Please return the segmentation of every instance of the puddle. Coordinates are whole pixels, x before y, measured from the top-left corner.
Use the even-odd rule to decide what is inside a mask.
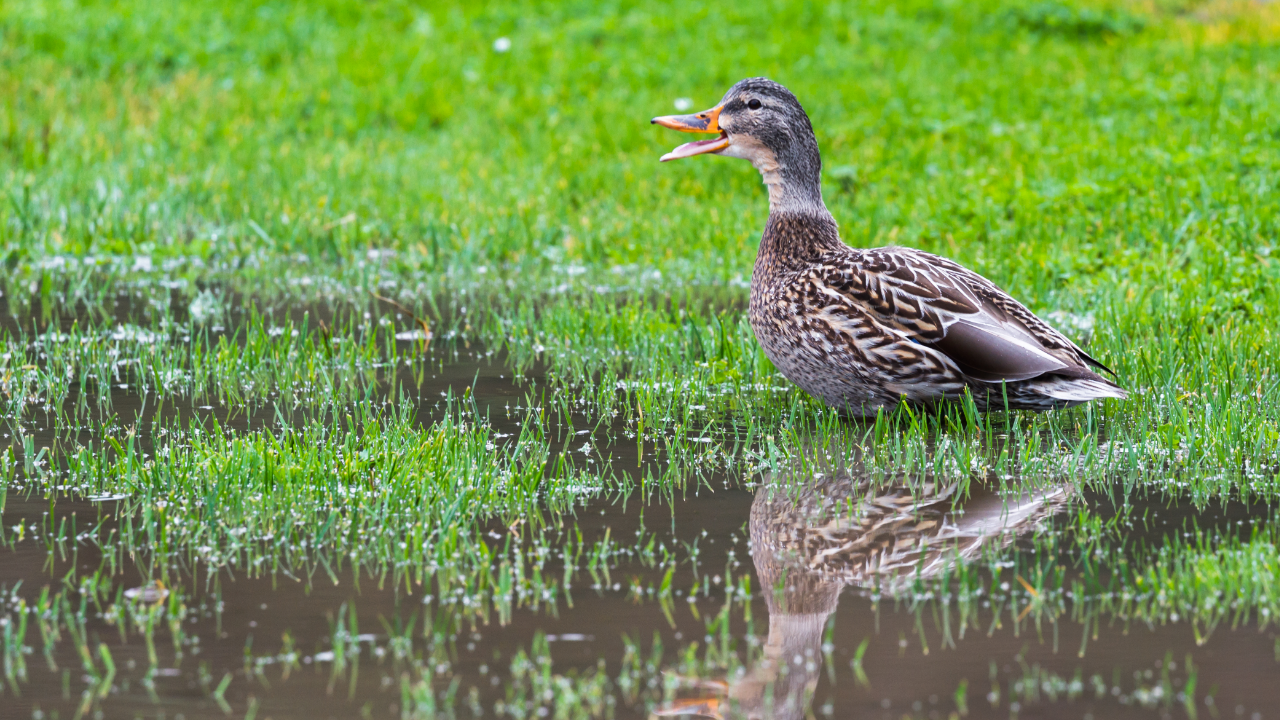
[[[57,411],[46,407],[28,408],[20,420],[0,426],[0,454],[10,447],[19,465],[43,453],[48,456],[102,442],[103,435],[128,435],[144,455],[153,455],[157,440],[176,429],[218,426],[236,434],[333,421],[335,413],[349,413],[353,403],[340,400],[316,403],[282,403],[273,401],[233,404],[207,398],[175,398],[154,392],[142,394],[127,386],[112,386],[105,401],[96,396],[85,402],[73,391]],[[503,356],[479,350],[442,350],[424,354],[369,387],[354,404],[365,410],[388,410],[395,406],[407,407],[419,425],[426,427],[455,411],[484,421],[501,438],[519,434],[530,405],[547,408],[549,423],[558,441],[578,437],[577,447],[621,429],[619,423],[602,423],[585,409],[565,411],[565,406],[547,403],[546,379],[537,368],[518,377],[503,363]],[[622,446],[618,459],[627,459],[628,450]]]
[[[13,484],[0,505],[0,626],[4,717],[492,717],[953,718],[1276,717],[1275,691],[1267,683],[1280,667],[1280,644],[1267,585],[1280,580],[1276,507],[1236,501],[1205,505],[1153,491],[1123,494],[1099,482],[986,474],[969,477],[870,471],[850,452],[789,447],[791,460],[725,458],[717,437],[689,418],[648,433],[549,383],[537,367],[517,380],[498,354],[408,340],[397,363],[351,371],[352,384],[326,401],[312,387],[304,400],[181,400],[125,382],[90,401],[67,387],[61,405],[28,403],[0,443],[5,474],[63,460],[84,447],[109,457],[103,438],[130,437],[144,462],[168,451],[164,435],[216,424],[234,435],[328,423],[340,412],[382,417],[403,401],[414,429],[441,427],[445,418],[484,419],[495,446],[520,435],[535,415],[547,434],[547,457],[535,481],[567,467],[620,477],[618,492],[586,492],[547,512],[549,523],[487,521],[468,550],[492,566],[458,582],[462,561],[356,574],[330,547],[303,568],[281,565],[268,547],[258,555],[267,565],[214,567],[207,548],[168,550],[145,522],[125,546],[118,508],[135,506],[122,494],[34,496]],[[645,485],[672,471],[690,473],[687,483]],[[352,552],[375,539],[353,533],[340,548]],[[372,529],[397,539],[413,530],[406,524]],[[1225,562],[1235,585],[1213,574]],[[731,452],[755,452],[749,437]]]
[[[13,717],[72,717],[81,709],[111,717],[347,717],[364,712],[374,717],[646,717],[694,713],[725,717],[1060,717],[1271,716],[1280,636],[1274,628],[1220,626],[1200,642],[1188,621],[1149,622],[1049,597],[1052,586],[1069,587],[1080,575],[1073,548],[1053,543],[1072,514],[1100,501],[1096,517],[1128,518],[1150,548],[1173,540],[1194,517],[1202,529],[1275,524],[1272,508],[1240,504],[1196,512],[1169,500],[1133,500],[1125,510],[1062,483],[1001,490],[987,478],[962,485],[922,476],[869,477],[857,468],[809,462],[761,477],[755,489],[729,488],[646,502],[633,498],[591,503],[577,512],[572,531],[613,548],[606,562],[543,563],[551,594],[503,612],[477,610],[476,598],[440,598],[432,587],[387,577],[247,577],[237,573],[178,575],[158,584],[134,569],[104,578],[91,545],[68,557],[35,536],[0,554],[0,586],[9,588],[5,668],[14,676],[3,701]],[[4,525],[42,525],[49,502],[9,498]],[[55,517],[95,518],[103,503],[58,500]],[[43,649],[56,622],[40,600],[45,587],[63,594],[60,636]],[[1036,580],[1033,572],[1048,567],[1065,569],[1058,580]],[[558,545],[527,546],[529,564]]]

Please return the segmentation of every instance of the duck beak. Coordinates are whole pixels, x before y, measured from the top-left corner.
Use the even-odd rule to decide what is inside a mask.
[[[692,142],[681,145],[660,158],[661,162],[721,151],[729,146],[728,135],[718,126],[718,117],[724,105],[719,105],[711,109],[693,115],[679,115],[655,117],[651,120],[651,124],[656,124],[683,132],[698,133],[718,133],[719,137],[711,139]]]

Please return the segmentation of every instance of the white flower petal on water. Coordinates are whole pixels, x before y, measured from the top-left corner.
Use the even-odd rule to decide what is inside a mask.
[[[152,583],[142,587],[128,589],[123,592],[124,596],[129,599],[137,599],[146,603],[153,603],[158,602],[168,597],[169,591],[162,586],[155,583]]]
[[[594,636],[580,633],[565,633],[557,635],[547,635],[545,639],[549,642],[586,642],[594,640]]]
[[[129,497],[127,494],[103,494],[99,495],[92,495],[87,498],[90,502],[104,502],[120,500]]]

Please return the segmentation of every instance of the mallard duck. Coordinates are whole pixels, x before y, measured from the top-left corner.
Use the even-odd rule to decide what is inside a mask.
[[[751,555],[768,610],[769,628],[762,655],[746,673],[732,681],[691,680],[695,695],[670,702],[653,713],[656,717],[689,716],[785,720],[806,718],[823,662],[821,643],[828,618],[835,612],[844,586],[871,588],[888,597],[910,595],[916,583],[936,578],[994,548],[1004,547],[1044,526],[1049,519],[1066,509],[1074,493],[1070,485],[1054,483],[1005,494],[990,491],[982,481],[970,483],[967,497],[962,497],[960,485],[928,475],[909,477],[901,473],[873,478],[858,461],[843,465],[838,451],[835,463],[827,460],[828,453],[812,452],[759,485],[752,505],[749,522]]]
[[[992,489],[994,481],[976,476],[963,491],[959,482],[941,480],[931,473],[913,476],[900,473],[872,477],[859,462],[844,466],[814,459],[815,454],[766,482],[757,490],[749,521],[752,555],[762,587],[775,585],[785,576],[788,607],[803,608],[816,593],[790,584],[799,580],[874,588],[886,597],[909,592],[917,581],[936,577],[992,548],[1004,546],[1044,525],[1044,521],[1066,508],[1074,493],[1068,484],[1050,483],[1001,493]]]
[[[683,144],[660,158],[664,161],[709,154],[748,159],[761,174],[768,189],[770,214],[762,236],[751,280],[749,319],[759,343],[773,364],[796,385],[848,415],[869,416],[903,402],[924,406],[960,398],[968,391],[979,408],[1045,410],[1068,407],[1099,398],[1125,398],[1126,391],[1094,370],[1115,374],[986,278],[942,257],[906,247],[855,249],[841,242],[836,222],[824,204],[820,186],[821,157],[810,120],[795,96],[780,84],[764,78],[750,78],[736,83],[716,106],[698,114],[656,117],[651,123],[686,132],[715,134],[716,138]]]

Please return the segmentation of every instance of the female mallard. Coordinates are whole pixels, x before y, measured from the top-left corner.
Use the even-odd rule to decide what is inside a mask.
[[[977,476],[967,487],[930,475],[912,476],[901,473],[871,475],[860,459],[859,450],[838,442],[805,447],[758,486],[748,522],[751,555],[768,613],[768,633],[761,656],[748,670],[731,681],[697,680],[675,676],[698,691],[694,696],[669,702],[654,712],[655,717],[692,716],[753,719],[796,720],[814,716],[809,707],[824,662],[822,644],[829,618],[836,611],[843,588],[849,585],[872,589],[889,598],[915,598],[920,584],[946,575],[980,557],[986,557],[1045,526],[1052,517],[1066,509],[1074,493],[1071,484],[1056,482],[1012,492],[997,491],[991,478]]]
[[[716,107],[695,115],[655,117],[651,122],[681,131],[718,134],[717,138],[684,144],[662,157],[663,161],[710,153],[750,160],[763,177],[769,193],[770,211],[752,275],[749,311],[750,323],[765,353],[787,378],[833,407],[854,415],[872,415],[901,401],[925,405],[971,393],[978,407],[1048,410],[1068,407],[1102,397],[1125,398],[1125,391],[1090,368],[1112,372],[988,280],[945,258],[908,248],[853,249],[840,240],[837,225],[821,199],[820,154],[808,116],[790,90],[766,78],[749,78],[734,85]]]

